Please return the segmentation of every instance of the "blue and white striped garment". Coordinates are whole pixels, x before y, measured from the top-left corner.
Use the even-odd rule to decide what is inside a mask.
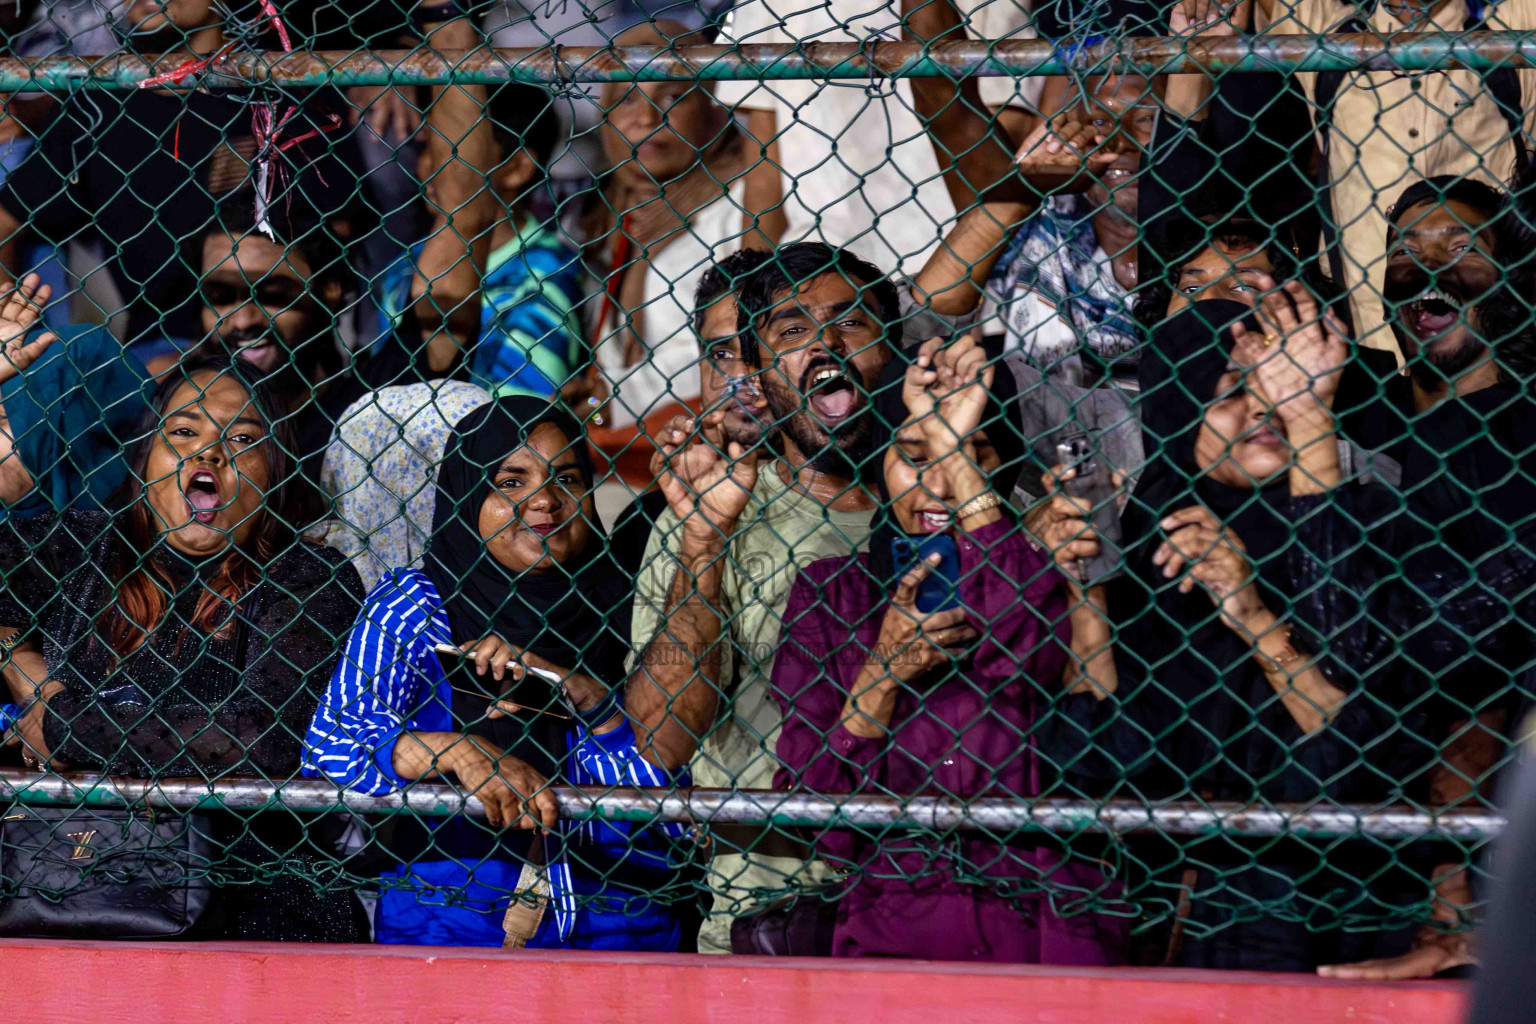
[[[387,795],[410,782],[393,771],[394,744],[407,731],[459,732],[452,713],[452,693],[434,645],[453,642],[442,600],[430,578],[418,570],[396,570],[384,576],[368,596],[305,739],[303,774],[326,777],[357,792]],[[674,824],[640,828],[617,822],[562,823],[561,853],[549,863],[556,933],[545,938],[545,928],[530,945],[573,945],[590,948],[649,949],[676,947],[676,924],[666,909],[642,899],[605,893],[601,867],[593,879],[573,871],[567,852],[578,852],[583,867],[597,863],[658,872],[658,882],[676,868],[668,840],[683,837],[686,827]],[[501,945],[501,916],[521,869],[521,863],[495,857],[495,843],[484,830],[486,857],[467,863],[463,856],[413,860],[392,874],[431,894],[423,898],[403,887],[386,888],[380,907],[378,941],[451,945]],[[688,785],[686,774],[675,780],[639,756],[632,725],[627,720],[617,729],[599,736],[574,725],[569,732],[561,782],[577,785],[651,786]],[[605,900],[624,904],[615,911],[601,908]],[[443,900],[442,891],[456,889],[460,895]],[[578,895],[589,897],[587,906],[578,907]]]
[[[496,397],[511,395],[553,396],[584,363],[586,348],[580,327],[579,309],[586,296],[580,257],[555,231],[531,218],[518,227],[515,237],[488,255],[480,292],[482,329],[465,362],[470,380]],[[378,336],[372,347],[377,351],[392,343],[410,301],[412,283],[425,243],[419,243],[384,270],[375,282],[375,297],[379,309]]]

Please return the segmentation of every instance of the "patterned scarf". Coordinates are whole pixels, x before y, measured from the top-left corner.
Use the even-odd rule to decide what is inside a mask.
[[[1021,349],[1034,363],[1055,373],[1081,371],[1073,350],[1039,336],[1031,329],[1026,303],[1030,292],[1052,306],[1072,328],[1076,346],[1084,345],[1106,362],[1133,350],[1140,338],[1131,314],[1132,299],[1113,276],[1107,260],[1101,263],[1094,255],[1100,250],[1093,225],[1093,207],[1085,196],[1058,196],[1043,206],[1014,234],[998,264],[1003,269],[988,282],[987,292],[998,302],[1008,337],[1008,347]]]

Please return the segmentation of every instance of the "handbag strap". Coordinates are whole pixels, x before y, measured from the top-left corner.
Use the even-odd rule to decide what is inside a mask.
[[[502,948],[524,948],[537,932],[553,895],[546,864],[545,836],[537,834],[533,840],[511,901],[503,919],[504,940]]]

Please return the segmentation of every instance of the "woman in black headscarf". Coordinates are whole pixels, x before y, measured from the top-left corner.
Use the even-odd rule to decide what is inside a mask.
[[[1433,756],[1421,712],[1412,705],[1425,680],[1404,666],[1351,661],[1334,647],[1335,628],[1358,612],[1359,604],[1295,538],[1294,523],[1316,511],[1317,491],[1301,484],[1330,460],[1338,483],[1340,443],[1329,416],[1311,417],[1332,405],[1346,346],[1334,321],[1319,321],[1315,304],[1293,284],[1286,287],[1309,334],[1286,339],[1287,362],[1272,359],[1283,331],[1261,327],[1248,303],[1199,301],[1157,327],[1141,363],[1142,422],[1149,459],[1124,512],[1125,575],[1089,597],[1110,625],[1097,640],[1112,654],[1092,664],[1086,686],[1058,701],[1059,725],[1048,730],[1077,771],[1095,770],[1092,760],[1076,757],[1089,735],[1103,757],[1095,769],[1109,779],[1126,777],[1148,799],[1188,798],[1261,802],[1384,801]],[[1323,963],[1398,952],[1409,942],[1406,930],[1343,932],[1342,918],[1408,920],[1425,887],[1360,844],[1311,845],[1301,840],[1273,840],[1250,847],[1217,836],[1206,842],[1148,852],[1152,864],[1177,863],[1193,893],[1179,964],[1259,970],[1310,970]],[[1389,490],[1357,478],[1342,481],[1363,524],[1385,524],[1396,504]],[[1088,528],[1076,518],[1049,536],[1076,536]]]
[[[501,946],[513,932],[512,894],[529,890],[542,862],[554,895],[528,946],[671,950],[680,940],[676,917],[647,896],[669,880],[672,868],[657,834],[599,822],[561,831],[550,784],[667,785],[672,781],[638,755],[631,726],[617,703],[627,643],[608,626],[608,617],[629,600],[630,581],[611,562],[593,504],[594,473],[583,430],[570,415],[543,399],[511,396],[477,408],[456,424],[439,471],[433,534],[422,570],[395,570],[371,592],[307,739],[307,770],[369,794],[394,791],[421,777],[450,776],[484,803],[490,829],[466,818],[401,827],[388,841],[389,852],[403,863],[387,874],[376,921],[377,940],[388,943]]]

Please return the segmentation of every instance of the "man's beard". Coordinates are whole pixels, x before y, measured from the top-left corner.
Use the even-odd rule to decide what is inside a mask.
[[[1409,376],[1422,387],[1432,390],[1442,387],[1485,358],[1489,348],[1469,334],[1456,348],[1449,350],[1432,346],[1420,350],[1418,357],[1409,362]]]
[[[306,394],[315,387],[317,373],[322,367],[325,345],[334,346],[335,342],[330,332],[321,331],[305,340],[293,340],[282,337],[271,325],[238,329],[227,334],[215,334],[208,339],[208,346],[216,346],[231,358],[241,362],[253,376],[266,381],[287,396]],[[267,368],[241,356],[240,350],[264,343],[273,345],[278,358],[274,366]]]
[[[1410,377],[1424,388],[1437,389],[1469,369],[1487,355],[1488,345],[1480,333],[1482,322],[1480,304],[1495,298],[1485,284],[1466,273],[1461,265],[1441,268],[1433,272],[1414,264],[1389,270],[1382,289],[1382,297],[1390,315],[1390,324],[1407,358]],[[1421,311],[1431,314],[1448,310],[1459,314],[1460,323],[1441,329],[1445,333],[1462,328],[1461,341],[1452,348],[1447,346],[1445,337],[1425,339],[1412,328]],[[1444,299],[1420,301],[1420,297],[1438,291]]]
[[[801,393],[767,384],[765,393],[777,430],[793,442],[808,465],[817,472],[840,479],[854,480],[860,476],[874,450],[873,434],[867,408],[844,421],[831,433],[817,420],[805,405],[806,400]]]

